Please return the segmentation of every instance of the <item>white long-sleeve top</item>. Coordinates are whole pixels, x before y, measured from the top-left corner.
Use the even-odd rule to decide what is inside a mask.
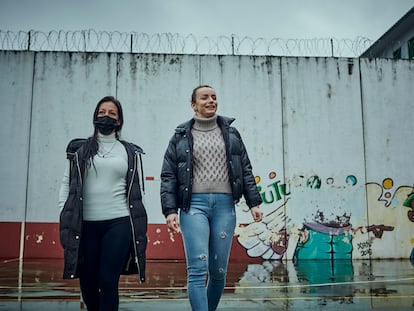
[[[116,139],[115,134],[105,136],[98,133],[99,152],[93,159],[94,164],[86,168],[83,183],[83,219],[89,221],[107,220],[127,216],[129,215],[126,194],[126,175],[128,167],[126,150],[122,144]],[[62,211],[69,192],[69,163],[67,163],[59,193],[59,207]]]

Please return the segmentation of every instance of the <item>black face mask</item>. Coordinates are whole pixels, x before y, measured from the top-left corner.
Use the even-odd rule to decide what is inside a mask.
[[[113,131],[118,129],[118,127],[117,120],[108,116],[103,116],[101,117],[97,117],[95,121],[94,122],[95,127],[99,130],[100,133],[104,135],[108,135],[112,133]]]

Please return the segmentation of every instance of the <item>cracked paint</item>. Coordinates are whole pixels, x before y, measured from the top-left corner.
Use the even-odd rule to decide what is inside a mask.
[[[42,243],[43,239],[43,234],[36,234],[36,243],[38,244]]]
[[[173,242],[175,242],[174,233],[170,232],[170,240]]]

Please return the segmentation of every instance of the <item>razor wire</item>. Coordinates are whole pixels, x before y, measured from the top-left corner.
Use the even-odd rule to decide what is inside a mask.
[[[110,52],[171,54],[226,55],[288,56],[343,57],[358,57],[372,45],[373,41],[364,37],[358,37],[354,39],[316,38],[307,39],[259,38],[243,37],[235,35],[213,37],[209,36],[184,35],[176,33],[165,33],[151,34],[135,32],[101,31],[92,30],[70,31],[59,30],[46,32],[38,31],[6,31],[0,30],[0,50],[49,51],[78,52]]]

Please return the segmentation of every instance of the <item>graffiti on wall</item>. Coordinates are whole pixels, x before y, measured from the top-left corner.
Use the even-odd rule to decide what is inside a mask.
[[[270,172],[266,181],[260,176],[256,176],[256,183],[263,200],[263,206],[266,211],[262,222],[258,223],[253,222],[239,225],[236,230],[236,234],[238,241],[246,250],[248,257],[260,257],[267,260],[278,259],[291,259],[295,260],[308,259],[339,259],[368,258],[376,256],[375,252],[380,249],[376,244],[386,243],[391,239],[407,239],[405,257],[409,256],[412,251],[414,242],[412,238],[401,235],[400,229],[414,222],[413,217],[414,213],[413,209],[403,206],[403,202],[413,188],[408,186],[395,187],[394,182],[391,178],[384,178],[381,184],[373,183],[361,184],[355,175],[347,175],[343,178],[336,178],[330,177],[323,179],[316,174],[295,176],[285,185],[275,172]],[[245,212],[249,210],[243,201],[239,204]]]

